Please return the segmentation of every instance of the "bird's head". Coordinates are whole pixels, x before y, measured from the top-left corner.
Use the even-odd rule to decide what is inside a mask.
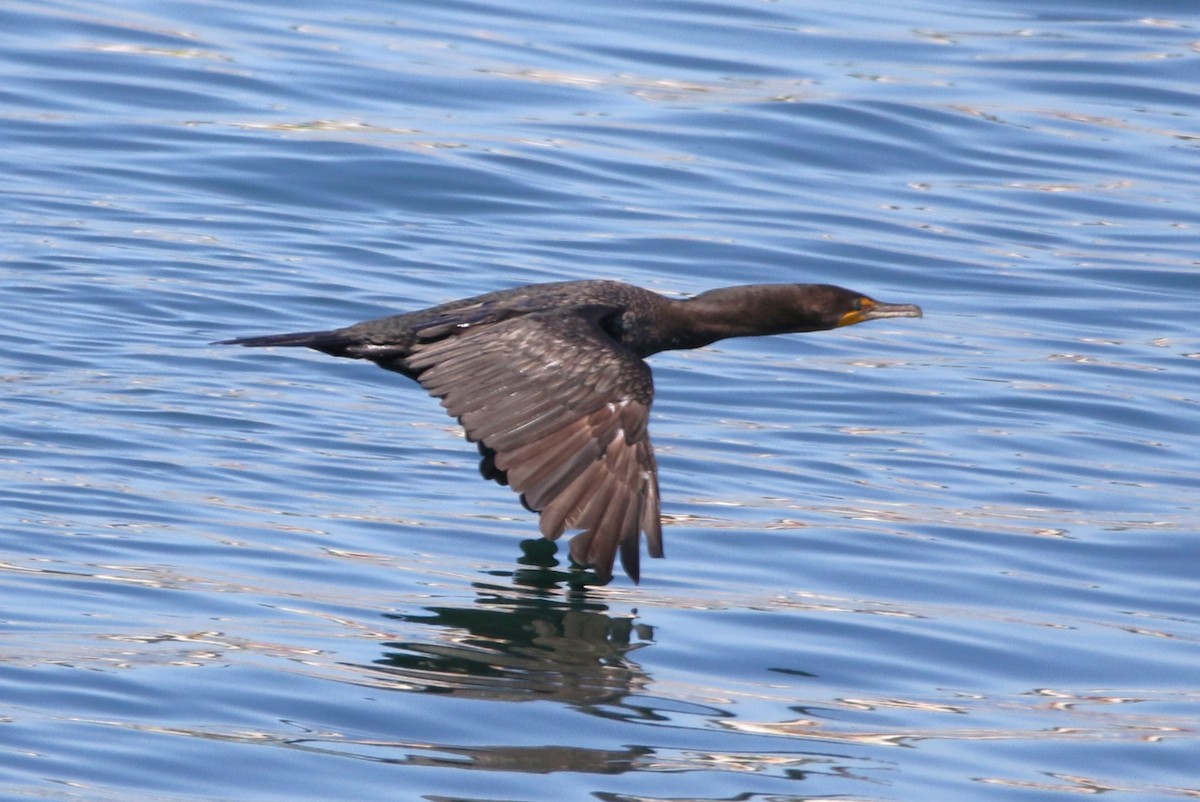
[[[919,306],[912,304],[898,304],[884,303],[857,292],[838,287],[830,286],[822,288],[828,290],[828,299],[823,302],[826,321],[831,323],[828,328],[842,327],[877,319],[901,317],[922,317],[923,313]]]
[[[782,331],[799,332],[826,330],[878,319],[897,317],[922,317],[922,310],[917,305],[883,303],[861,293],[834,285],[806,284],[774,285],[774,304],[763,304],[764,311],[774,318],[774,326]]]

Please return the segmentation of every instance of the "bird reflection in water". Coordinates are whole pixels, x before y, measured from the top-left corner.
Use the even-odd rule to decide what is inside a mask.
[[[650,678],[629,654],[651,643],[653,629],[630,616],[609,616],[607,607],[579,593],[569,593],[566,599],[544,590],[524,590],[476,582],[477,603],[463,606],[429,606],[418,612],[385,614],[388,619],[430,628],[432,637],[384,643],[386,653],[369,668],[399,689],[496,701],[555,700],[580,708],[608,707],[610,715],[642,717],[633,707],[620,714],[627,697],[643,692]]]
[[[531,587],[476,581],[474,603],[425,607],[409,612],[383,614],[401,631],[415,633],[416,638],[384,642],[384,654],[370,665],[356,665],[373,687],[420,694],[434,694],[485,703],[541,701],[566,706],[590,715],[635,721],[662,720],[646,690],[652,679],[630,655],[651,643],[654,630],[631,615],[610,615],[608,607],[581,591],[566,591],[545,584],[546,569],[532,569],[517,573],[538,578]],[[566,771],[599,774],[620,774],[643,769],[655,750],[635,745],[612,748],[542,744],[523,746],[403,741],[391,743],[372,741],[373,750],[392,745],[400,755],[381,758],[387,762],[436,767],[540,774]]]

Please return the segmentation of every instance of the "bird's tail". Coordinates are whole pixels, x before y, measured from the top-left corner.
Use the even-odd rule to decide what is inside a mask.
[[[300,332],[240,338],[214,342],[213,345],[239,345],[247,347],[272,347],[276,346],[307,347],[332,355],[355,357],[360,355],[351,351],[351,346],[358,344],[360,340],[347,336],[338,330],[324,331]]]

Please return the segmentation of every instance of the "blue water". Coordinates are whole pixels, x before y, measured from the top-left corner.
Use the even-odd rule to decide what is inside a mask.
[[[907,800],[1178,799],[1200,795],[1200,507],[1197,490],[1200,447],[1200,121],[1200,20],[1191,1],[832,4],[813,0],[573,3],[123,3],[53,0],[0,7],[0,797],[60,800]],[[809,335],[735,341],[653,359],[658,392],[652,424],[661,469],[667,559],[644,562],[642,578],[575,595],[517,559],[537,524],[507,490],[478,481],[473,450],[420,389],[369,365],[288,350],[254,352],[206,345],[233,336],[331,327],[521,282],[614,277],[674,295],[747,282],[824,281],[925,308],[926,316]]]

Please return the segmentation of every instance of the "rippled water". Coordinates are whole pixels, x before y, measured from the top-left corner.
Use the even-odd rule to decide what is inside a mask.
[[[1200,446],[1198,63],[1200,20],[1187,2],[833,4],[812,2],[431,3],[51,2],[0,7],[0,232],[0,380],[0,797],[49,799],[800,800],[1049,799],[1104,792],[1118,800],[1200,796],[1196,759],[1200,723],[1197,462]],[[643,564],[643,581],[571,594],[556,574],[517,561],[536,524],[507,491],[478,481],[472,449],[420,390],[372,366],[290,351],[249,352],[206,345],[232,336],[334,326],[520,282],[615,277],[675,295],[742,282],[827,281],[925,308],[926,316],[813,335],[749,340],[656,357],[655,440],[660,454],[668,559]]]

